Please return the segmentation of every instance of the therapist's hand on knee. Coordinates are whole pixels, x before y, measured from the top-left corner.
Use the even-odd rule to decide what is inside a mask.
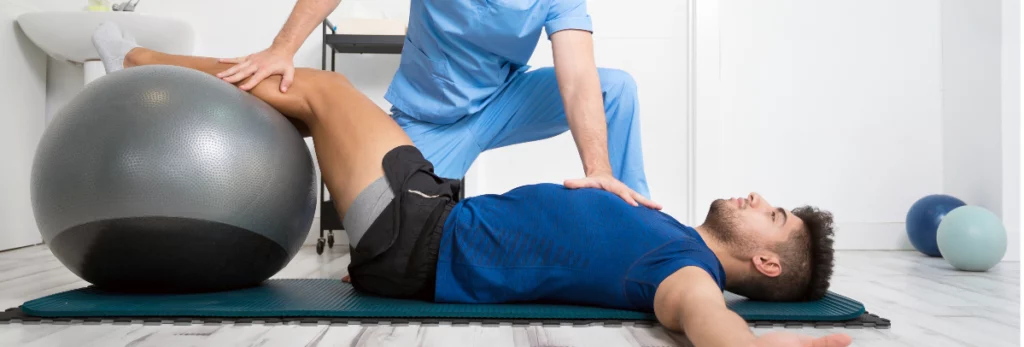
[[[564,185],[568,188],[572,189],[587,188],[595,188],[605,190],[617,195],[631,205],[636,206],[642,205],[646,207],[658,210],[662,209],[661,205],[650,200],[630,188],[610,174],[595,174],[582,179],[577,179],[565,180]]]
[[[249,78],[245,83],[239,86],[242,90],[249,91],[265,79],[273,75],[283,75],[280,87],[282,93],[286,92],[293,80],[294,76],[293,54],[289,54],[287,50],[271,47],[263,51],[243,57],[223,59],[219,59],[219,62],[224,63],[237,64],[232,67],[218,74],[217,77],[234,84]]]

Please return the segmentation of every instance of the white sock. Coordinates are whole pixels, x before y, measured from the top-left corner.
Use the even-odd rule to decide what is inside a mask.
[[[106,72],[110,73],[124,69],[124,61],[127,54],[133,49],[139,46],[131,35],[123,32],[118,25],[112,22],[104,22],[94,33],[92,39],[94,45],[97,50],[104,65]]]

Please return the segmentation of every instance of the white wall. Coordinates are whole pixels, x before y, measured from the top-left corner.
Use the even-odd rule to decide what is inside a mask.
[[[0,250],[24,246],[41,242],[30,204],[30,170],[36,146],[44,128],[46,59],[44,53],[33,45],[14,22],[17,16],[34,8],[7,0],[0,0],[0,53],[0,76],[4,76],[0,88],[0,103],[3,107],[4,116],[0,122],[0,155],[3,164],[0,168],[0,191],[3,195],[0,205]]]
[[[941,78],[939,4],[930,0],[897,1],[881,0],[839,1],[793,0],[777,1],[737,0],[719,2],[720,64],[716,113],[699,113],[697,201],[758,191],[773,203],[787,208],[809,203],[833,211],[838,225],[837,249],[904,249],[909,246],[903,227],[906,209],[918,198],[942,190]]]
[[[1019,107],[1015,94],[1018,81],[1012,80],[1018,68],[1011,63],[1019,54],[1019,44],[1013,44],[1016,11],[1002,12],[1003,2],[946,0],[942,2],[943,113],[944,165],[945,171],[944,192],[959,197],[968,203],[986,208],[1002,217],[1010,235],[1007,260],[1019,260],[1019,214],[1010,211],[1017,206],[1013,201],[1019,201],[1019,173],[1014,159],[1018,155],[1010,148],[1017,148],[1019,116],[1013,115]],[[1006,2],[1011,8],[1015,4]]]
[[[704,50],[719,50],[719,78],[698,78],[697,201],[722,195],[739,194],[748,189],[766,191],[769,199],[786,206],[809,202],[835,211],[838,224],[837,248],[910,249],[903,227],[906,209],[920,196],[946,192],[999,213],[1011,234],[1007,260],[1019,259],[1020,202],[1019,139],[1019,1],[897,1],[704,1],[718,6],[715,19],[696,30],[717,31],[717,35],[705,34]],[[706,53],[705,66],[714,57]]]
[[[1003,0],[1001,5],[1001,93],[1002,177],[1002,217],[1009,236],[1006,260],[1020,260],[1020,215],[1021,207],[1020,182],[1021,178],[1020,161],[1020,59],[1020,0]]]
[[[968,203],[986,208],[998,214],[1002,212],[1002,161],[1000,132],[1001,114],[1000,94],[1001,80],[1000,2],[990,1],[972,1],[944,0],[941,4],[942,41],[943,161],[945,172],[944,191],[963,200]]]

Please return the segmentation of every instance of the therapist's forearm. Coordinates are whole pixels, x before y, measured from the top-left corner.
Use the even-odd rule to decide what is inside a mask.
[[[284,50],[291,54],[295,54],[305,40],[320,23],[337,7],[341,0],[298,0],[284,26],[274,40],[272,47]]]
[[[566,84],[578,84],[578,86],[567,87],[563,94],[568,124],[578,149],[585,172],[587,176],[599,174],[611,174],[612,170],[610,165],[607,144],[607,128],[605,115],[598,77],[596,69],[592,71],[592,76],[585,72],[581,72],[579,76],[569,78],[574,81]]]
[[[586,35],[586,37],[578,37],[571,40],[555,40],[554,56],[556,75],[565,108],[568,124],[580,155],[587,176],[602,174],[612,174],[608,153],[606,119],[600,82],[594,58],[592,41],[588,33],[571,33],[575,35]]]

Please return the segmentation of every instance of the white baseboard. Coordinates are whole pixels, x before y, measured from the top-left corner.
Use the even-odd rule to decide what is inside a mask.
[[[905,223],[898,222],[896,223],[853,223],[837,225],[834,249],[839,250],[915,250],[911,244],[905,230]],[[1011,262],[1020,261],[1020,252],[1015,249],[1014,245],[1010,244],[1002,261]]]
[[[840,224],[836,226],[834,248],[838,250],[914,250],[907,236],[905,229],[905,223],[899,222],[894,223],[856,223]]]

